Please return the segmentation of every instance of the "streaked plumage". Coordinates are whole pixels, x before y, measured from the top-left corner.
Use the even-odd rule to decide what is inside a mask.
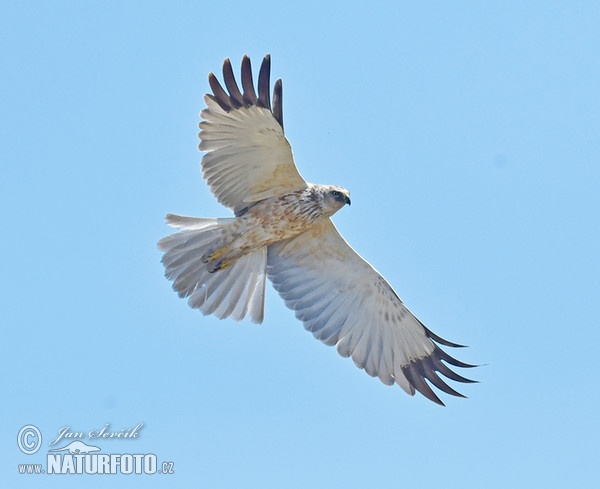
[[[270,58],[267,54],[260,68],[257,94],[254,88],[249,57],[242,58],[241,90],[235,79],[230,61],[225,59],[223,69],[224,89],[213,74],[208,75],[212,93],[205,96],[206,108],[201,113],[200,131],[203,176],[219,201],[234,212],[234,218],[210,219],[167,215],[167,223],[182,230],[159,241],[166,273],[180,297],[187,297],[190,306],[208,314],[240,320],[247,316],[259,324],[264,318],[264,293],[267,275],[286,303],[314,336],[328,345],[336,345],[340,355],[352,358],[357,366],[387,385],[397,384],[411,396],[417,390],[434,402],[443,404],[428,383],[451,395],[463,397],[443,381],[439,374],[458,382],[473,382],[452,371],[446,364],[461,367],[472,367],[446,354],[437,344],[453,347],[462,346],[445,340],[428,330],[406,307],[385,279],[347,244],[329,218],[350,200],[348,191],[338,186],[309,184],[299,174],[283,129],[282,80],[275,82],[272,105],[270,95]]]

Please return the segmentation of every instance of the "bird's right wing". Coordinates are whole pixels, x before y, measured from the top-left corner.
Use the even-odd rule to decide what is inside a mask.
[[[461,346],[442,339],[426,328],[408,309],[385,279],[350,247],[328,219],[296,237],[270,245],[268,250],[267,269],[269,277],[289,308],[295,311],[296,316],[315,337],[328,345],[337,345],[338,352],[345,357],[351,356],[357,366],[372,376],[377,376],[386,385],[397,384],[411,395],[417,390],[434,402],[443,404],[425,380],[448,394],[463,397],[440,378],[439,373],[455,381],[472,382],[455,373],[443,362],[460,367],[472,367],[446,354],[435,342],[448,346]]]
[[[307,184],[298,172],[293,159],[291,147],[283,132],[282,97],[281,79],[275,83],[272,107],[269,92],[270,58],[267,54],[262,63],[259,76],[257,97],[253,84],[249,57],[244,56],[241,70],[242,94],[234,77],[230,61],[226,59],[223,66],[223,76],[228,93],[223,88],[213,74],[209,74],[209,82],[214,94],[205,95],[206,108],[201,113],[202,121],[199,125],[200,150],[206,152],[201,163],[203,175],[213,193],[222,204],[232,209],[237,215],[254,202],[306,188]]]

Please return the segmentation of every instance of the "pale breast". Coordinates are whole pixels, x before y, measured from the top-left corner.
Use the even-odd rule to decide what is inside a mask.
[[[322,216],[321,205],[308,191],[299,191],[261,201],[251,206],[243,217],[238,218],[239,226],[237,230],[239,234],[238,246],[245,247],[256,247],[266,245],[295,236],[309,229],[328,216]]]

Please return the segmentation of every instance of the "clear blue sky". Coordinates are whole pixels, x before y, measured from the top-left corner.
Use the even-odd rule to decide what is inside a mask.
[[[277,2],[32,2],[2,1],[0,20],[0,186],[3,260],[1,369],[2,379],[0,486],[5,487],[119,487],[285,488],[445,487],[449,488],[576,487],[598,484],[598,389],[600,193],[600,7],[597,2],[304,2],[294,5]],[[301,173],[310,181],[343,185],[352,192],[352,204],[333,218],[349,243],[383,273],[422,322],[441,336],[471,346],[456,353],[463,361],[486,365],[468,373],[481,383],[459,387],[469,399],[444,398],[446,408],[380,384],[310,336],[269,286],[265,322],[261,326],[206,317],[188,308],[164,278],[156,241],[170,231],[162,219],[167,212],[204,216],[228,216],[201,180],[196,126],[209,71],[219,72],[224,58],[229,56],[237,70],[243,53],[257,62],[271,52],[273,77],[283,77],[285,126]],[[175,464],[175,475],[81,476],[18,475],[18,463],[41,463],[60,427],[86,432],[109,424],[114,431],[144,422],[139,439],[98,441],[104,453],[152,453]],[[31,423],[41,430],[44,445],[36,455],[23,455],[15,442],[20,428]]]

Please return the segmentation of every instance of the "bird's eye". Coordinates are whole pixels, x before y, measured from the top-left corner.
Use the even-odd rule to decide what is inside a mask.
[[[341,196],[341,192],[336,190],[333,190],[332,192],[332,196],[336,198],[340,197]]]

